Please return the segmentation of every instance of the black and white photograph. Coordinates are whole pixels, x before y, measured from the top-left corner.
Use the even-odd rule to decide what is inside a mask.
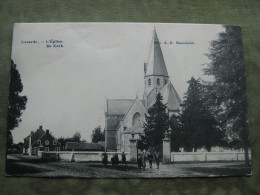
[[[248,122],[248,110],[241,27],[216,24],[146,23],[110,23],[15,23],[13,29],[13,41],[12,45],[7,137],[6,176],[39,177],[109,178],[153,178],[251,176],[251,162],[250,133]]]

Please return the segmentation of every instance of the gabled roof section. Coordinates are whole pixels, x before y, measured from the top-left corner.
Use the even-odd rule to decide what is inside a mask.
[[[56,139],[56,138],[51,132],[47,132],[41,136],[38,140],[40,140],[47,136],[48,136],[52,137],[55,141]]]
[[[35,143],[41,136],[45,134],[45,132],[42,128],[42,126],[40,126],[39,129],[36,130],[36,132],[33,132],[32,130],[31,134],[24,138],[24,143],[26,148],[30,147],[29,146],[30,136],[31,138],[31,144]]]
[[[133,104],[135,100],[131,99],[107,99],[107,112],[108,114],[117,115],[125,115]],[[144,106],[144,101],[141,100],[141,101]]]
[[[125,115],[126,113],[129,109],[133,103],[135,101],[132,99],[107,99],[107,112],[108,114],[119,115]]]
[[[32,143],[33,143],[37,140],[43,135],[45,134],[45,131],[43,129],[39,128],[40,129],[36,129],[38,130],[33,134],[31,140],[32,138]]]
[[[127,117],[128,113],[129,113],[133,110],[135,109],[135,111],[137,106],[139,110],[141,109],[145,114],[146,110],[144,104],[139,98],[137,95],[136,98],[133,103],[130,107],[129,109],[122,120],[123,120]]]
[[[145,76],[151,75],[164,76],[168,77],[168,73],[166,67],[164,59],[160,45],[160,42],[157,35],[156,29],[154,27],[152,40],[149,53],[148,58],[146,65],[146,69]]]
[[[168,109],[173,111],[174,110],[178,110],[182,102],[177,92],[170,81],[161,89],[160,93],[164,99],[162,101],[164,105],[165,103]],[[156,96],[155,98],[152,102],[150,106],[150,107],[155,103],[156,99]]]
[[[28,135],[28,136],[23,139],[29,141],[30,135]]]
[[[148,109],[153,102],[155,97],[156,97],[158,90],[157,88],[153,88],[147,96],[147,105]]]

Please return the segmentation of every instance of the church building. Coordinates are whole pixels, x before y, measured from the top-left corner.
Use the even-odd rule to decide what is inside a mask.
[[[139,99],[138,95],[135,99],[107,99],[106,105],[105,120],[105,147],[107,151],[130,152],[130,143],[129,141],[133,134],[136,139],[140,139],[140,136],[144,134],[144,130],[143,125],[145,121],[145,115],[150,107],[155,103],[157,94],[160,93],[163,98],[163,102],[167,107],[169,115],[170,116],[178,111],[181,103],[181,100],[177,92],[170,81],[160,44],[157,34],[155,27],[153,33],[150,49],[147,62],[144,63],[144,83],[145,85],[143,99]]]

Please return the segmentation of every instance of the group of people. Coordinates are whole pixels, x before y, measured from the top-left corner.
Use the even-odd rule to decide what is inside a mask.
[[[118,154],[115,154],[111,159],[112,166],[116,168],[117,166],[118,168],[119,163],[119,159]],[[104,153],[103,154],[103,163],[106,168],[108,164],[108,156],[106,152]],[[121,160],[122,164],[126,167],[126,157],[124,152],[122,152],[121,156]]]
[[[143,151],[143,152],[139,154],[137,160],[138,167],[141,171],[142,167],[144,170],[146,166],[146,160],[148,159],[150,169],[151,167],[152,169],[153,160],[154,160],[158,170],[159,168],[159,155],[156,151],[154,152],[149,151],[147,152]]]
[[[159,168],[159,154],[155,151],[156,152],[146,151],[148,152],[143,151],[143,152],[138,154],[137,161],[138,167],[141,171],[142,167],[144,170],[146,166],[146,161],[148,158],[149,166],[151,169],[154,160],[158,170]],[[113,167],[117,168],[119,164],[119,159],[118,154],[115,154],[111,159],[111,163]],[[122,151],[121,157],[121,161],[125,168],[127,168],[126,157],[125,153],[123,152]],[[106,168],[108,164],[108,156],[106,152],[104,153],[103,154],[103,164]]]

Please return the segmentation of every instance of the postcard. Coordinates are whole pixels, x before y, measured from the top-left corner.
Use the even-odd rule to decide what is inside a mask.
[[[241,28],[237,26],[206,24],[139,23],[14,23],[11,65],[7,138],[6,176],[47,177],[126,178],[210,177],[251,175],[251,153],[248,120],[246,86]]]

